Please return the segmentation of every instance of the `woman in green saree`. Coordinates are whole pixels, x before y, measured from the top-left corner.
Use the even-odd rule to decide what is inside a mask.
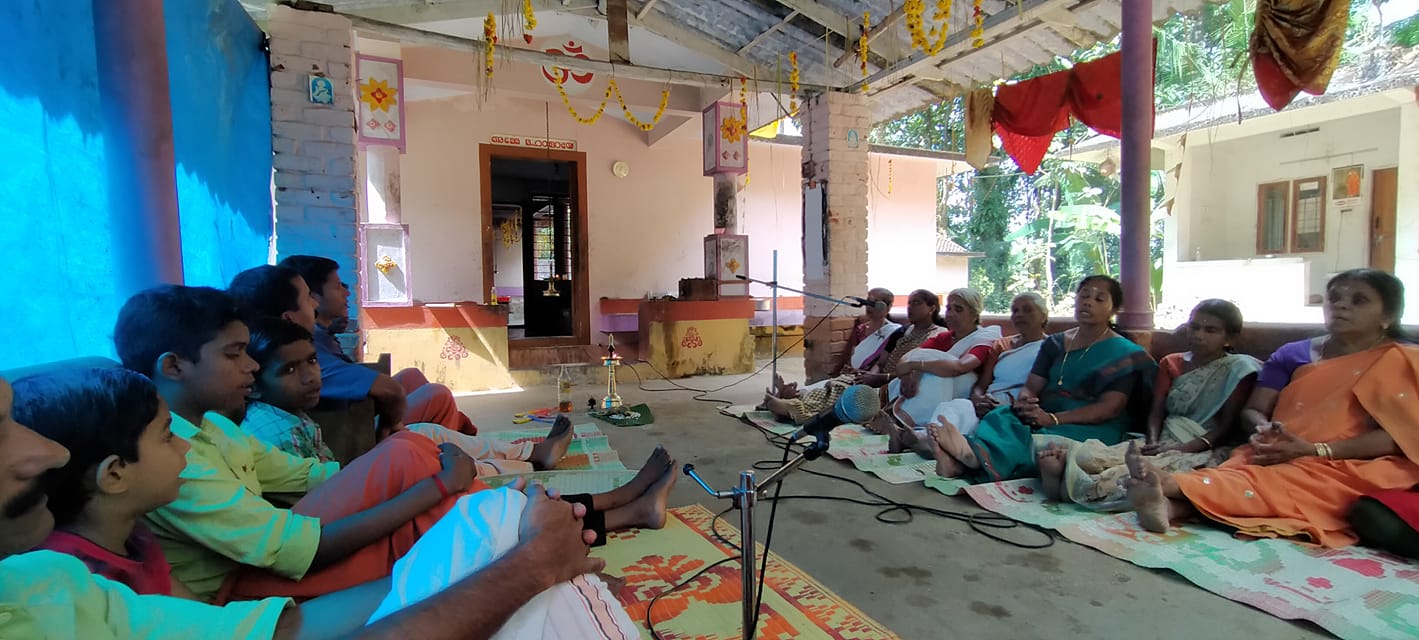
[[[1170,354],[1160,360],[1152,410],[1147,425],[1147,439],[1141,450],[1156,469],[1173,473],[1216,466],[1227,459],[1242,430],[1236,428],[1243,408],[1255,384],[1262,363],[1248,355],[1233,353],[1230,349],[1242,330],[1242,314],[1234,304],[1217,298],[1201,301],[1193,310],[1187,325],[1188,351]],[[1093,439],[1080,443],[1049,444],[1038,460],[1044,491],[1051,500],[1067,500],[1099,511],[1120,511],[1130,509],[1123,481],[1130,475],[1125,463],[1126,442],[1110,446]]]
[[[1077,289],[1075,303],[1076,328],[1046,338],[1024,389],[1011,406],[1003,406],[988,413],[971,433],[963,433],[942,417],[927,427],[936,448],[937,473],[945,477],[967,477],[980,483],[1034,476],[1037,472],[1035,436],[1052,436],[1079,441],[1093,438],[1111,445],[1121,441],[1135,414],[1140,421],[1145,414],[1157,366],[1144,349],[1118,333],[1111,321],[1124,299],[1121,285],[1110,276],[1096,275],[1084,279]]]

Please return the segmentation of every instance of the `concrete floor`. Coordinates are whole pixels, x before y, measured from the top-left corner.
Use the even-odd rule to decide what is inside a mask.
[[[920,515],[911,524],[889,525],[875,521],[876,508],[820,501],[792,501],[781,504],[772,549],[907,640],[972,637],[1056,640],[1063,638],[1193,639],[1199,636],[1260,639],[1330,637],[1317,627],[1288,622],[1200,589],[1171,572],[1144,569],[1060,538],[1045,550],[1022,550],[979,535],[962,522]],[[718,489],[730,488],[739,472],[758,460],[779,459],[779,452],[751,427],[717,413],[716,404],[692,400],[693,392],[641,392],[632,373],[622,369],[621,395],[628,404],[647,402],[657,419],[650,427],[622,429],[598,422],[628,467],[636,468],[656,444],[664,444],[680,462],[693,462],[701,476]],[[511,393],[463,397],[458,402],[482,429],[510,428],[514,412],[556,404],[555,387],[544,386]],[[823,458],[807,468],[850,477],[895,500],[969,512],[980,512],[969,499],[946,497],[919,484],[892,486],[839,461]],[[787,479],[784,495],[809,494],[867,497],[851,485],[798,472]],[[767,371],[711,396],[737,403],[758,402],[770,375]],[[684,476],[672,493],[671,506],[701,503],[717,511],[727,506],[711,498]],[[712,376],[674,381],[696,389],[716,389],[746,376]],[[802,379],[802,358],[781,360],[780,370],[787,380]],[[580,406],[604,390],[583,386],[574,390]],[[768,516],[767,504],[756,525],[761,543]],[[666,381],[648,380],[646,389],[670,389]],[[637,366],[644,376],[651,372],[645,365]]]

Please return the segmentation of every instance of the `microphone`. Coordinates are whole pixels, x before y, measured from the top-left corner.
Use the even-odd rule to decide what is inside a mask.
[[[849,306],[858,307],[869,307],[880,310],[888,308],[887,307],[886,303],[881,301],[868,299],[855,296],[846,296],[849,299],[855,302]]]
[[[815,442],[806,448],[805,453],[809,460],[814,459],[828,450],[829,434],[832,429],[847,423],[864,423],[872,419],[879,411],[881,407],[878,391],[866,385],[852,385],[845,390],[833,407],[814,417],[793,433],[790,440],[795,441],[807,435],[815,437]]]

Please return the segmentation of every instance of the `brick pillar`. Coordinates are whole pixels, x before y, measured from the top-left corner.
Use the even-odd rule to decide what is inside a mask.
[[[349,19],[335,14],[298,10],[279,4],[268,13],[269,19],[276,248],[277,257],[301,254],[326,256],[340,263],[342,278],[354,288],[357,278],[356,131],[354,127],[355,104],[352,90],[353,33]],[[333,106],[310,103],[307,84],[310,75],[323,75],[333,81],[335,97]],[[351,304],[352,317],[357,312]]]
[[[863,295],[867,288],[867,225],[869,157],[866,137],[870,126],[866,95],[829,91],[808,101],[804,137],[805,179],[826,189],[825,212],[805,211],[805,217],[823,215],[823,238],[805,238],[805,290],[839,299],[848,295]],[[811,299],[805,301],[805,330],[810,330],[805,339],[805,368],[809,382],[825,378],[831,366],[847,348],[847,334],[858,309]],[[806,243],[827,240],[821,278],[807,264]],[[805,230],[811,228],[805,219]]]

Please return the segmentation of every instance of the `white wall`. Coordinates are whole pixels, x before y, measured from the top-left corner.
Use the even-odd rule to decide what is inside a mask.
[[[703,277],[703,237],[712,231],[713,181],[703,176],[698,117],[648,147],[644,133],[610,115],[617,107],[613,99],[603,120],[590,126],[574,122],[554,91],[544,98],[511,89],[494,90],[485,102],[469,96],[407,102],[407,152],[400,161],[402,221],[410,226],[410,257],[413,295],[423,302],[482,301],[482,219],[478,147],[495,134],[531,135],[574,140],[587,157],[592,330],[600,330],[599,298],[631,298],[677,292],[680,278]],[[872,284],[906,292],[913,288],[939,288],[933,277],[935,270],[935,160],[898,157],[892,161],[892,194],[887,195],[887,158],[872,155],[869,269]],[[787,287],[802,288],[801,147],[751,141],[744,230],[750,237],[750,275],[765,280],[771,279],[773,250],[779,250],[779,280]],[[406,49],[406,74],[448,77],[481,73],[470,56],[410,55]],[[611,165],[624,160],[631,168],[626,179],[613,176]],[[523,72],[511,64],[499,66],[495,78]],[[768,287],[754,287],[753,295],[768,295]]]
[[[1359,205],[1347,210],[1339,210],[1327,199],[1325,252],[1296,254],[1310,262],[1308,294],[1322,293],[1328,275],[1344,269],[1368,265],[1369,175],[1374,169],[1397,166],[1399,149],[1399,110],[1390,110],[1319,123],[1319,132],[1283,139],[1275,132],[1208,145],[1206,131],[1189,134],[1184,180],[1190,193],[1178,203],[1189,228],[1182,236],[1187,243],[1178,247],[1178,260],[1227,260],[1256,258],[1257,220],[1257,186],[1266,183],[1325,176],[1329,190],[1332,169],[1360,163],[1366,166],[1365,196]]]
[[[932,290],[938,292],[948,292],[955,289],[969,286],[969,258],[961,256],[936,255],[936,268],[934,286]]]
[[[886,287],[904,300],[904,294],[916,289],[939,291],[949,290],[948,284],[935,278],[937,233],[936,216],[936,160],[907,157],[889,157],[875,153],[870,155],[868,231],[868,283],[870,287]],[[887,193],[890,173],[891,192]]]
[[[1399,172],[1397,201],[1396,252],[1396,265],[1395,274],[1407,284],[1405,324],[1419,324],[1419,106],[1414,102],[1407,102],[1401,107],[1397,132],[1390,133],[1399,142]]]

